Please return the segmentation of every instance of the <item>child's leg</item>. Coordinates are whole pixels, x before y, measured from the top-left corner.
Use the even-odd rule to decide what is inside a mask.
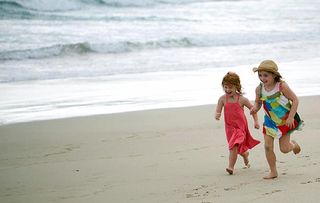
[[[281,152],[283,153],[287,153],[292,151],[296,154],[300,152],[301,150],[299,145],[293,140],[290,142],[290,135],[284,135],[286,136],[282,136],[279,141],[280,149]]]
[[[250,167],[249,162],[248,155],[249,157],[249,151],[247,151],[241,154],[241,155],[243,158],[245,166],[247,166],[249,168]]]
[[[291,142],[294,146],[293,145],[293,150],[294,154],[296,154],[300,153],[301,149],[298,143],[294,140],[291,141]]]
[[[266,177],[265,175],[264,179],[271,179],[276,178],[278,174],[277,175],[276,162],[276,157],[274,151],[274,138],[268,135],[264,135],[265,147],[265,152],[266,158],[268,162],[270,168],[270,172]]]
[[[238,151],[238,146],[236,145],[230,150],[229,151],[229,165],[227,169],[226,167],[226,170],[230,175],[233,174],[234,167],[237,159]]]

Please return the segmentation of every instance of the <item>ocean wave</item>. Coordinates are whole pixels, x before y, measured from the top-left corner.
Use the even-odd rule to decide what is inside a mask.
[[[103,6],[115,6],[119,3],[119,7],[124,7],[132,5],[129,2],[122,2],[114,1],[104,1],[98,0],[94,1],[84,0],[78,0],[68,1],[66,5],[60,6],[62,3],[52,3],[49,1],[42,5],[40,0],[27,1],[29,2],[15,0],[0,0],[0,19],[29,19],[52,20],[60,20],[64,21],[71,20],[86,20],[93,21],[91,20],[116,21],[194,21],[187,18],[178,18],[162,17],[150,15],[144,16],[115,16],[113,15],[109,16],[107,11],[104,15],[82,15],[82,12],[74,13],[70,15],[69,11],[80,10],[84,10],[90,5],[94,5],[99,6],[99,9],[103,9]],[[132,6],[137,5],[135,6],[141,5],[136,2]],[[52,4],[55,6],[48,6]],[[57,0],[59,2],[62,0]]]
[[[49,47],[45,47],[33,49],[17,50],[0,52],[0,60],[15,60],[34,59],[47,58],[52,57],[59,56],[67,54],[81,54],[91,52],[93,52],[90,47],[91,46],[87,43],[74,43],[76,44],[58,45],[54,45]]]
[[[30,1],[8,0],[0,0],[0,19],[42,19],[47,20],[52,19],[56,20],[60,15],[53,15],[56,13],[53,11],[60,11],[77,10],[81,8],[80,5],[67,1],[63,4],[61,4],[65,1],[58,0],[56,5],[53,0],[51,3],[49,0],[47,5],[44,1],[36,0]]]
[[[188,38],[182,38],[180,39],[171,39],[159,41],[136,42],[126,41],[119,42],[115,43],[101,44],[92,44],[85,42],[81,43],[67,44],[60,45],[60,44],[47,47],[37,48],[35,49],[17,50],[0,52],[0,60],[13,60],[36,59],[54,57],[59,56],[80,54],[93,53],[115,54],[122,53],[137,51],[148,49],[183,47],[195,46],[197,45],[192,43]]]
[[[171,5],[169,4],[176,5],[181,5],[186,4],[197,3],[213,1],[219,1],[217,0],[134,0],[136,1],[128,0],[100,0],[100,3],[111,7],[147,7],[159,5]]]
[[[303,39],[304,36],[311,41],[314,36],[307,36],[302,33],[298,33],[289,36],[288,33],[275,33],[271,35],[269,34],[261,34],[231,33],[233,34],[228,34],[208,36],[200,36],[162,39],[150,41],[121,41],[110,43],[95,43],[83,42],[67,44],[58,44],[46,47],[37,48],[33,49],[17,50],[4,51],[0,52],[0,60],[14,60],[37,59],[61,56],[77,55],[93,53],[104,54],[118,54],[148,50],[179,48],[211,47],[222,47],[247,45],[275,43],[287,41],[294,41],[298,39]]]
[[[29,19],[52,20],[93,20],[116,21],[171,21],[175,20],[180,21],[191,21],[187,19],[174,19],[162,17],[152,16],[108,16],[109,9],[124,9],[132,7],[141,8],[147,8],[162,5],[182,5],[186,4],[210,2],[227,1],[240,1],[238,0],[133,0],[67,0],[69,1],[61,0],[27,0],[29,1],[21,0],[0,0],[0,19]],[[97,9],[101,11],[101,13],[105,13],[105,15],[94,15]],[[92,15],[83,15],[82,11],[91,12],[93,11]]]
[[[164,4],[188,4],[192,3],[207,2],[211,0],[134,0],[136,1],[128,0],[67,0],[69,1],[61,0],[30,0],[26,1],[22,0],[0,0],[0,9],[7,12],[14,11],[12,12],[23,11],[29,11],[27,10],[36,11],[47,11],[51,12],[58,11],[62,11],[79,10],[85,8],[89,6],[97,6],[102,7],[100,6],[111,7],[147,7]]]
[[[27,11],[42,11],[49,12],[62,11],[79,10],[85,8],[89,6],[120,7],[118,8],[125,7],[147,7],[159,5],[181,5],[186,4],[207,2],[224,1],[231,1],[229,0],[133,0],[73,0],[67,0],[69,1],[61,0],[27,0],[29,1],[21,0],[0,0],[0,11],[5,11],[6,13],[22,11],[26,12]],[[230,0],[233,1],[240,1],[238,0]]]
[[[6,11],[8,12],[13,11],[13,12],[30,10],[37,11],[62,11],[75,10],[80,9],[83,4],[81,4],[81,1],[75,0],[67,0],[69,1],[61,0],[27,0],[29,1],[21,0],[0,0],[0,8],[2,11]]]
[[[163,16],[156,16],[152,15],[146,16],[119,16],[97,15],[98,16],[90,15],[68,15],[68,13],[60,12],[59,13],[55,12],[40,12],[26,9],[16,3],[0,3],[0,19],[19,19],[30,20],[28,19],[45,20],[76,21],[114,21],[118,22],[133,21],[146,21],[153,22],[151,21],[174,22],[194,22],[198,21],[187,17],[181,18],[177,17]]]

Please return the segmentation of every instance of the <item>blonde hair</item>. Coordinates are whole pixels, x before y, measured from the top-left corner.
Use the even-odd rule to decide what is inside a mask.
[[[236,87],[237,92],[241,95],[243,94],[242,92],[242,88],[240,80],[240,77],[234,72],[228,72],[223,78],[222,82],[222,86],[227,85],[231,85]]]

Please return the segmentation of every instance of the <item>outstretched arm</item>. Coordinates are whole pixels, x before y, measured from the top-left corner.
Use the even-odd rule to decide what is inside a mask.
[[[255,91],[256,93],[256,98],[253,106],[250,110],[250,114],[252,115],[257,113],[260,109],[262,105],[262,101],[260,99],[260,93],[261,89],[260,91],[260,86],[258,86]]]
[[[286,121],[286,125],[291,128],[294,127],[294,117],[297,111],[298,106],[299,102],[298,98],[297,97],[293,91],[290,88],[287,83],[283,82],[282,82],[281,86],[281,90],[285,97],[287,97],[292,103],[292,104],[288,117]]]
[[[252,115],[254,122],[254,127],[257,129],[261,128],[260,127],[258,119],[258,117],[257,113],[253,113],[250,115]],[[243,102],[244,106],[245,106],[250,110],[255,106],[246,98],[244,98]]]
[[[221,96],[218,101],[218,103],[216,107],[215,118],[216,120],[220,120],[221,114],[224,104],[224,98],[225,97]]]

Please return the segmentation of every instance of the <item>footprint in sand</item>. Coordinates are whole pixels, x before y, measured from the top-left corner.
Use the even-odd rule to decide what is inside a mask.
[[[186,194],[186,198],[190,198],[199,197],[201,196],[198,194]]]
[[[200,185],[202,186],[193,189],[193,191],[195,192],[186,194],[186,198],[192,198],[196,197],[205,196],[209,195],[209,191],[204,191],[202,190],[208,187],[207,185]]]
[[[308,181],[304,182],[299,183],[301,184],[308,184],[313,182],[311,181]]]
[[[224,188],[225,191],[231,191],[236,189],[232,187],[231,187],[229,188]]]
[[[281,192],[283,190],[273,190],[273,191],[266,193],[263,194],[265,195],[270,195],[274,193]]]
[[[136,138],[139,137],[139,134],[132,133],[131,135],[126,137],[128,139]]]
[[[81,146],[77,146],[70,144],[66,144],[68,145],[64,145],[63,149],[57,149],[57,151],[45,154],[44,156],[43,154],[43,157],[47,157],[57,155],[65,154],[74,150],[75,149],[79,149],[80,147]]]
[[[302,184],[307,184],[315,182],[320,182],[320,178],[316,178],[315,181],[311,181],[311,180],[299,183]]]

